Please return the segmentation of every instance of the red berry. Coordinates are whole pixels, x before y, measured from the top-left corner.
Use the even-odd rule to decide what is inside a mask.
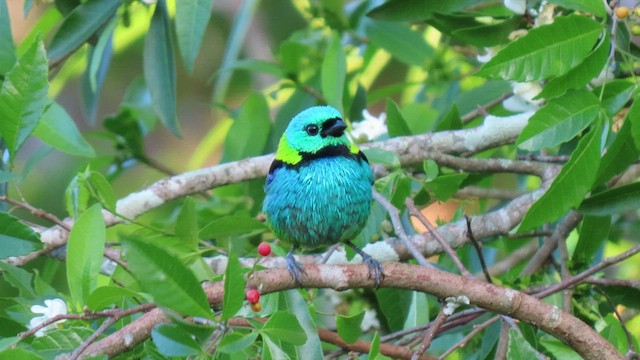
[[[271,251],[271,248],[268,242],[263,242],[259,244],[258,249],[258,253],[263,256],[267,256],[270,255]]]
[[[260,294],[258,290],[256,289],[251,289],[246,292],[246,299],[247,299],[249,303],[254,304],[258,303],[260,299]]]
[[[262,310],[262,306],[261,303],[258,302],[254,304],[253,303],[251,307],[253,312],[260,312]]]

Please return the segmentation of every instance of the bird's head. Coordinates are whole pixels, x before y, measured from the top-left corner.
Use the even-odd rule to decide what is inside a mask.
[[[314,154],[328,147],[335,146],[344,146],[350,149],[353,147],[344,132],[347,127],[339,111],[332,107],[328,106],[314,106],[303,111],[294,117],[289,124],[279,144],[276,159],[292,164],[296,164],[302,153]]]

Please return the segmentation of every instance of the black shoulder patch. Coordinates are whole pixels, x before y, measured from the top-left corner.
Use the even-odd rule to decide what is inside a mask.
[[[364,160],[368,165],[369,163],[369,162],[367,158],[364,153],[361,150],[355,155],[358,160]]]

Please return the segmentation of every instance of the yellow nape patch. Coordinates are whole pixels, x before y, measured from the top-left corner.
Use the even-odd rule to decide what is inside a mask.
[[[298,163],[302,160],[302,156],[300,155],[298,151],[291,147],[287,140],[285,135],[283,135],[280,140],[278,146],[276,153],[275,159],[283,162],[287,164],[294,165]]]
[[[357,145],[356,145],[353,143],[351,143],[349,148],[350,152],[354,154],[358,154],[360,151],[360,150]]]

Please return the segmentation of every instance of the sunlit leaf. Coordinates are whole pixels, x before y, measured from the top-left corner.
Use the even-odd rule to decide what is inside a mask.
[[[610,36],[607,32],[606,36],[601,40],[596,48],[585,58],[583,62],[579,64],[565,74],[550,80],[545,84],[543,89],[536,98],[549,99],[561,95],[569,89],[577,89],[585,86],[602,72],[609,56],[611,43]]]
[[[578,206],[582,201],[594,182],[596,174],[594,170],[600,162],[600,127],[595,127],[582,138],[573,152],[569,160],[564,166],[547,191],[529,208],[522,221],[518,231],[526,231],[550,221],[556,220],[569,210]]]
[[[571,139],[578,134],[588,126],[596,119],[601,108],[597,97],[587,90],[577,90],[568,92],[564,95],[558,98],[550,100],[545,106],[537,111],[529,120],[527,125],[522,131],[517,141],[519,147],[526,150],[533,151],[555,146]]]
[[[0,133],[10,153],[14,156],[24,142],[35,128],[49,101],[47,97],[48,85],[48,72],[46,54],[41,40],[38,38],[20,58],[15,66],[7,73],[0,89]]]
[[[476,3],[480,2],[480,0],[459,0],[437,1],[411,0],[390,0],[370,11],[367,16],[380,20],[395,21],[414,21],[426,19],[431,17],[436,13],[442,13],[446,14],[456,12]]]
[[[196,208],[194,199],[190,197],[187,197],[184,202],[181,210],[176,221],[175,230],[176,236],[180,238],[186,245],[196,250],[198,241],[198,228]]]
[[[95,153],[91,145],[84,139],[73,120],[64,108],[55,102],[52,102],[43,115],[32,133],[46,143],[57,149],[73,155],[89,157],[94,157]]]
[[[398,106],[391,98],[387,98],[386,104],[387,124],[389,135],[391,137],[411,135],[411,131],[405,119]]]
[[[434,49],[429,45],[425,41],[421,34],[411,29],[406,24],[370,20],[366,22],[365,30],[372,43],[379,47],[384,49],[397,59],[410,65],[421,66],[425,66],[428,60],[434,53]]]
[[[343,340],[348,343],[351,344],[358,340],[362,332],[360,326],[365,314],[364,310],[352,316],[346,316],[338,315],[336,319],[336,324],[338,333]]]
[[[259,333],[255,330],[246,334],[236,331],[232,333],[226,333],[218,345],[217,350],[224,353],[236,353],[242,351],[255,343]]]
[[[149,241],[132,237],[123,240],[123,246],[127,256],[127,262],[131,270],[140,283],[144,291],[152,295],[155,301],[159,306],[168,308],[181,314],[211,318],[212,314],[205,294],[199,282],[193,273],[177,258],[163,248],[156,245]]]
[[[3,49],[0,52],[0,76],[5,74],[15,65],[16,61],[15,45],[11,31],[11,23],[6,2],[6,0],[0,0],[0,49]]]
[[[640,155],[640,152],[635,144],[632,135],[632,123],[639,119],[632,119],[628,117],[619,131],[614,140],[603,156],[597,171],[596,179],[593,185],[600,185],[614,176],[619,174],[627,168],[631,164],[636,161]]]
[[[227,267],[225,271],[224,284],[223,311],[221,316],[222,320],[226,320],[232,317],[242,308],[245,296],[245,279],[237,256],[232,253],[228,256]]]
[[[479,75],[518,81],[525,81],[542,80],[554,76],[562,75],[583,61],[590,52],[603,31],[602,25],[587,17],[578,15],[556,17],[553,23],[530,30],[526,35],[519,38],[508,45],[481,68]]]
[[[275,341],[281,341],[294,344],[295,345],[301,345],[305,343],[306,339],[306,335],[295,316],[288,311],[279,311],[274,313],[260,331],[261,334],[270,338]]]
[[[94,291],[97,286],[97,281],[102,263],[104,248],[104,244],[106,240],[106,229],[102,212],[102,208],[99,204],[95,204],[82,213],[75,223],[69,235],[66,266],[67,270],[67,278],[69,287],[74,303],[81,307],[86,304],[90,294]]]
[[[634,210],[637,210],[640,203],[640,183],[634,183],[603,191],[591,196],[583,201],[578,210],[582,213],[590,215],[599,216],[612,215]]]

